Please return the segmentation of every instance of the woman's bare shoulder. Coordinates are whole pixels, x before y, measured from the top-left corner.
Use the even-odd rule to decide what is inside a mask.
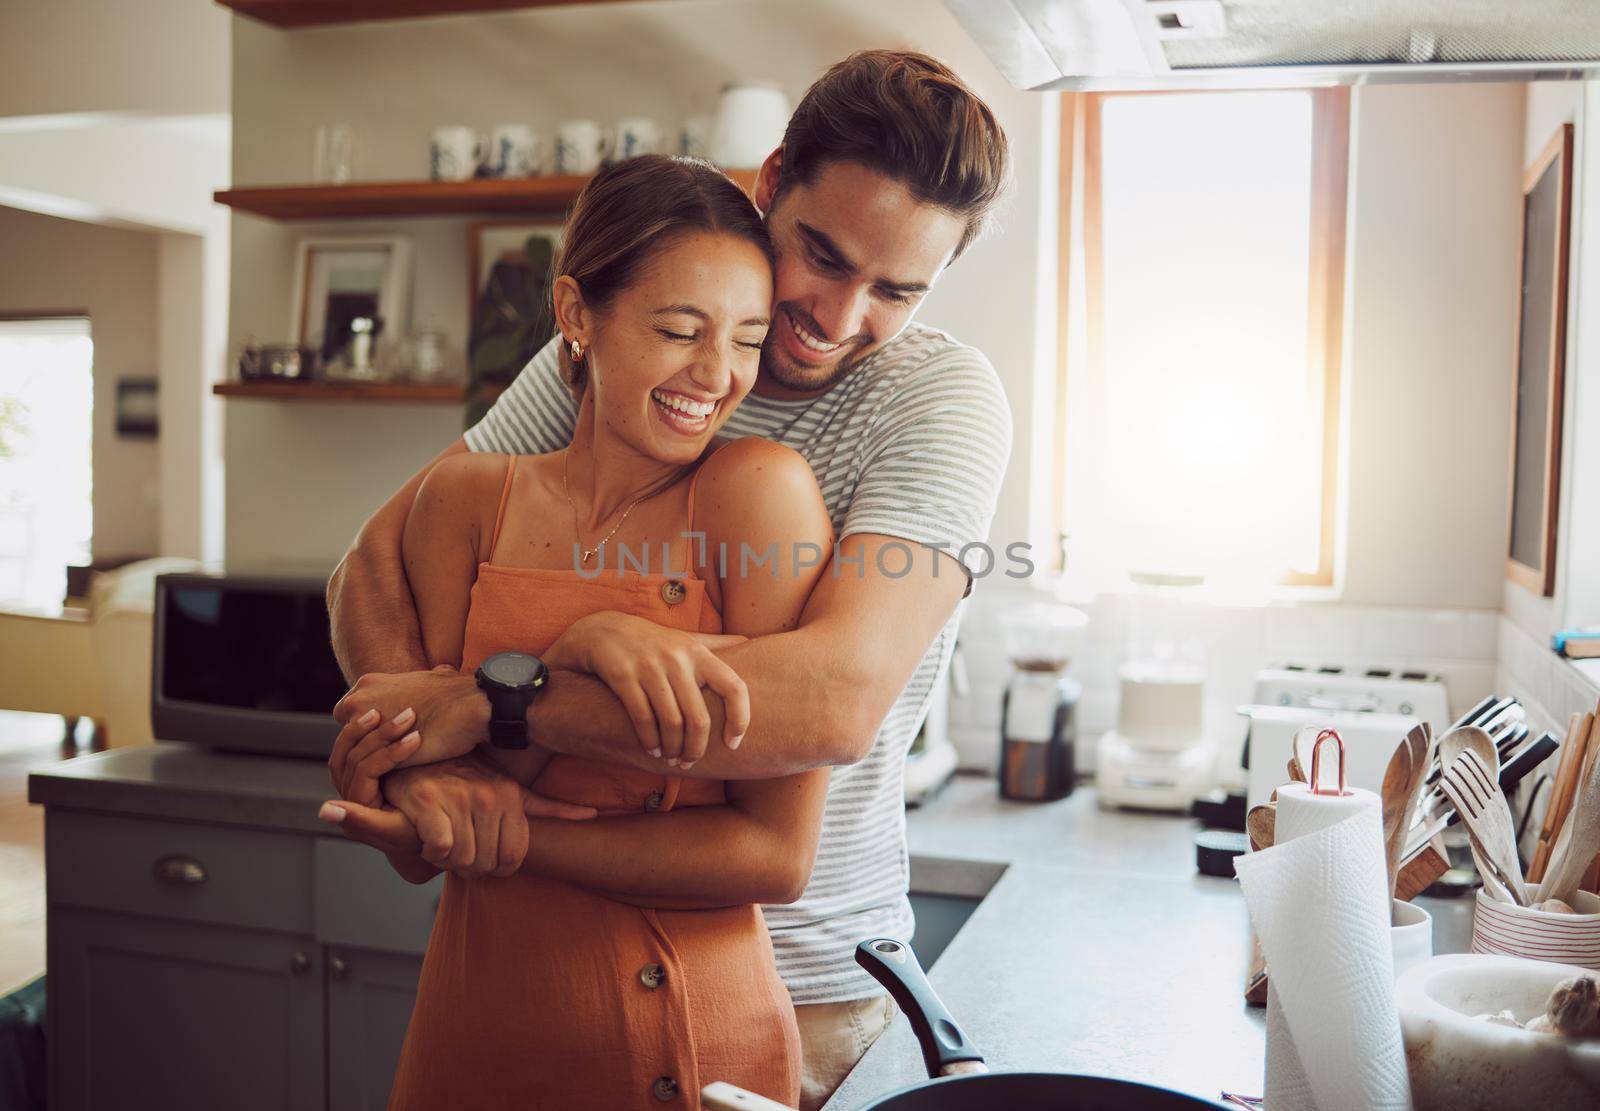
[[[771,532],[780,518],[799,526],[809,524],[808,533],[826,527],[827,517],[815,476],[803,456],[788,447],[757,437],[747,437],[727,442],[701,465],[695,508],[696,528],[726,538],[755,538]]]
[[[435,517],[457,518],[475,516],[485,503],[497,505],[511,458],[505,454],[469,451],[452,454],[431,468],[419,491],[414,509]]]

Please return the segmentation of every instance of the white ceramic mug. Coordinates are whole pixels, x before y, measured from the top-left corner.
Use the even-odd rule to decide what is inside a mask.
[[[493,129],[490,145],[489,165],[493,176],[503,178],[527,177],[539,172],[541,167],[541,141],[528,126],[520,124],[501,124]]]
[[[745,169],[759,167],[768,155],[782,143],[790,112],[786,95],[776,86],[751,83],[726,86],[722,91],[710,142],[711,161],[724,168]]]
[[[611,145],[607,133],[593,121],[581,119],[565,121],[558,126],[556,140],[556,172],[564,175],[578,175],[591,174],[599,169]]]
[[[430,143],[430,176],[435,181],[460,181],[472,179],[485,154],[485,143],[482,136],[466,126],[450,126],[434,130]]]
[[[663,146],[663,131],[659,123],[648,117],[627,118],[618,123],[616,131],[616,158],[620,160],[646,154],[661,153]]]
[[[1409,902],[1395,899],[1392,904],[1391,938],[1394,972],[1397,978],[1407,970],[1430,959],[1433,954],[1433,924],[1431,916],[1423,909]]]

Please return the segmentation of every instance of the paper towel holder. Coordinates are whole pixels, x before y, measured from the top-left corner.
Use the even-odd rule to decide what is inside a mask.
[[[1308,774],[1310,793],[1315,795],[1345,797],[1352,793],[1347,789],[1346,770],[1346,754],[1345,743],[1337,730],[1329,728],[1319,732],[1312,748],[1311,766]],[[1330,739],[1334,741],[1337,753],[1338,783],[1337,791],[1323,790],[1320,785],[1320,762],[1323,742]]]

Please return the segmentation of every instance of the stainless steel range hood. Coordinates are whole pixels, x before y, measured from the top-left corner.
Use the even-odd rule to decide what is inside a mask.
[[[1600,0],[943,0],[1014,87],[1030,90],[1219,87],[1481,80],[1581,79],[1600,75]]]

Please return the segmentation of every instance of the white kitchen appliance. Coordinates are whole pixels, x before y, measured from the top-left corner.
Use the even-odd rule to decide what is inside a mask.
[[[1195,663],[1147,661],[1131,661],[1119,674],[1120,699],[1117,727],[1101,736],[1096,750],[1096,786],[1102,806],[1186,812],[1195,798],[1212,787],[1217,750],[1204,731],[1204,669]]]
[[[1204,729],[1205,662],[1203,645],[1189,610],[1189,594],[1204,582],[1201,575],[1167,572],[1134,572],[1129,575],[1137,590],[1129,599],[1129,653],[1119,672],[1120,692],[1117,727],[1101,736],[1096,751],[1096,785],[1101,806],[1184,812],[1215,783],[1216,750]]]
[[[1247,805],[1262,803],[1285,781],[1295,733],[1305,725],[1336,729],[1345,743],[1348,784],[1379,792],[1388,761],[1400,739],[1418,721],[1427,721],[1437,736],[1451,725],[1445,686],[1437,675],[1420,670],[1379,664],[1346,665],[1295,661],[1277,664],[1258,672],[1253,704],[1240,709],[1250,719],[1246,742],[1248,766]]]

